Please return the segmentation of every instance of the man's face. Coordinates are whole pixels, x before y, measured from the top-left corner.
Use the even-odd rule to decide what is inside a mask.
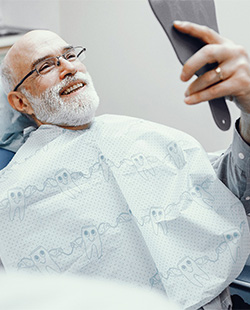
[[[68,76],[58,84],[47,89],[37,97],[33,96],[27,91],[25,89],[22,91],[30,103],[34,111],[36,118],[43,123],[54,124],[64,126],[79,126],[90,123],[94,117],[97,108],[99,104],[99,98],[94,88],[91,77],[88,73],[77,72],[72,76]],[[60,95],[63,89],[68,94],[69,98]],[[84,90],[78,91],[79,86]]]
[[[99,103],[99,99],[96,93],[90,76],[87,72],[83,63],[77,60],[70,62],[60,57],[60,65],[47,74],[40,76],[35,72],[24,82],[22,91],[30,103],[34,111],[35,117],[42,123],[50,123],[58,125],[73,126],[78,126],[90,122],[94,115]],[[28,35],[22,47],[22,60],[14,67],[19,80],[27,73],[35,67],[31,66],[39,59],[47,58],[53,56],[59,56],[65,52],[65,48],[69,45],[55,34],[47,31],[39,31]]]

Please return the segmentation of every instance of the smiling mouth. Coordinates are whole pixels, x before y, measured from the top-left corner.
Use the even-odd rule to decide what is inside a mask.
[[[67,88],[63,91],[62,90],[61,95],[68,95],[74,92],[75,92],[80,89],[84,87],[85,85],[87,85],[82,82],[78,83]]]

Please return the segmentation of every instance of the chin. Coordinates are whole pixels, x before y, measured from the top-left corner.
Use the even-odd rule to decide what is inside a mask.
[[[36,118],[44,124],[52,124],[60,126],[68,127],[72,127],[83,126],[92,122],[95,116],[95,113],[99,105],[99,98],[95,90],[93,85],[91,81],[82,88],[77,91],[71,93],[63,96],[61,96],[55,88],[47,90],[38,98],[33,98],[32,107],[34,111]]]

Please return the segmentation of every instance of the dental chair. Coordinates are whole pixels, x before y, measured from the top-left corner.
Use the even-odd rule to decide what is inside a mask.
[[[11,151],[1,148],[0,149],[0,170],[4,168],[10,161],[14,155],[15,153]]]
[[[248,258],[248,260],[242,272],[239,276],[230,286],[230,291],[232,298],[234,306],[233,310],[234,309],[250,309],[250,258]],[[244,304],[245,303],[249,304],[248,305],[248,306]]]
[[[16,111],[9,105],[8,101],[3,89],[2,84],[0,78],[0,170],[2,170],[10,161],[16,152],[21,146],[25,141],[25,133],[27,128],[34,128],[36,125],[29,119],[27,117]]]

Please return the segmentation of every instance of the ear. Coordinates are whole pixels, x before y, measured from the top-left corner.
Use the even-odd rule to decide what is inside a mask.
[[[27,114],[31,116],[34,115],[34,111],[29,102],[25,96],[25,95],[20,92],[16,91],[11,91],[8,95],[8,100],[10,105],[16,110],[22,113]]]

